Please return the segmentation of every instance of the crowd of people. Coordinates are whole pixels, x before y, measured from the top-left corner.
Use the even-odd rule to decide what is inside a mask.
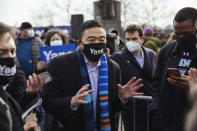
[[[100,21],[92,20],[85,21],[78,29],[78,37],[76,40],[77,49],[73,52],[57,56],[51,60],[48,67],[45,62],[40,60],[40,47],[47,46],[58,46],[69,43],[68,37],[59,29],[50,29],[47,27],[42,36],[37,36],[34,31],[31,23],[27,22],[23,22],[20,27],[20,33],[17,35],[13,28],[0,21],[0,126],[0,130],[5,131],[109,131],[119,131],[120,116],[123,123],[124,131],[132,131],[135,127],[135,131],[146,131],[147,129],[151,131],[196,131],[197,113],[197,26],[197,8],[186,7],[179,10],[176,14],[173,20],[173,31],[169,37],[163,32],[159,35],[155,33],[153,28],[149,27],[145,27],[135,24],[129,25],[124,31],[124,35],[122,38],[119,31],[112,28],[107,32]],[[42,104],[31,110],[26,117],[22,117],[34,101],[42,98]],[[152,100],[148,106],[146,101],[136,100],[132,100],[133,96],[152,96]],[[50,75],[52,80],[46,84],[40,73],[47,71]]]

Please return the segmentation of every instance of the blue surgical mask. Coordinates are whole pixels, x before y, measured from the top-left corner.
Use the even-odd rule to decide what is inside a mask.
[[[31,38],[34,37],[35,34],[33,29],[29,29],[31,30],[27,30],[27,36]]]

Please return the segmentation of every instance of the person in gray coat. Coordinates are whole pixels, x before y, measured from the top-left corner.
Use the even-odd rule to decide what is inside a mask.
[[[31,24],[27,22],[23,22],[21,25],[20,29],[21,33],[18,37],[16,41],[16,50],[18,62],[20,69],[24,71],[26,76],[26,78],[33,73],[36,68],[40,58],[40,47],[45,45],[44,44],[43,41],[37,37],[35,37],[35,34],[33,28]]]

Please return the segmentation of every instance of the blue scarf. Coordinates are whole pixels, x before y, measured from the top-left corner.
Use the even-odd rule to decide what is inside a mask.
[[[101,65],[99,73],[99,85],[98,83],[99,99],[100,117],[99,125],[100,127],[100,131],[111,131],[111,127],[109,115],[108,104],[108,75],[107,60],[104,54],[101,57]],[[94,131],[95,127],[94,119],[93,104],[93,98],[92,94],[90,94],[83,100],[88,101],[88,104],[84,104],[83,107],[84,117],[85,127],[85,131]],[[80,70],[82,79],[82,85],[90,84],[91,85],[85,62],[82,54],[80,50],[77,51],[77,55],[79,62],[80,66]],[[91,86],[90,86],[88,90],[92,89]]]

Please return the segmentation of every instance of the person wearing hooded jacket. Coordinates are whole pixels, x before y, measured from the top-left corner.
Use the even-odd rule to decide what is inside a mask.
[[[153,29],[149,27],[147,27],[144,29],[144,33],[145,39],[143,44],[145,48],[146,47],[149,48],[156,52],[157,56],[158,56],[160,50],[161,42],[159,38],[155,37],[153,37]]]

